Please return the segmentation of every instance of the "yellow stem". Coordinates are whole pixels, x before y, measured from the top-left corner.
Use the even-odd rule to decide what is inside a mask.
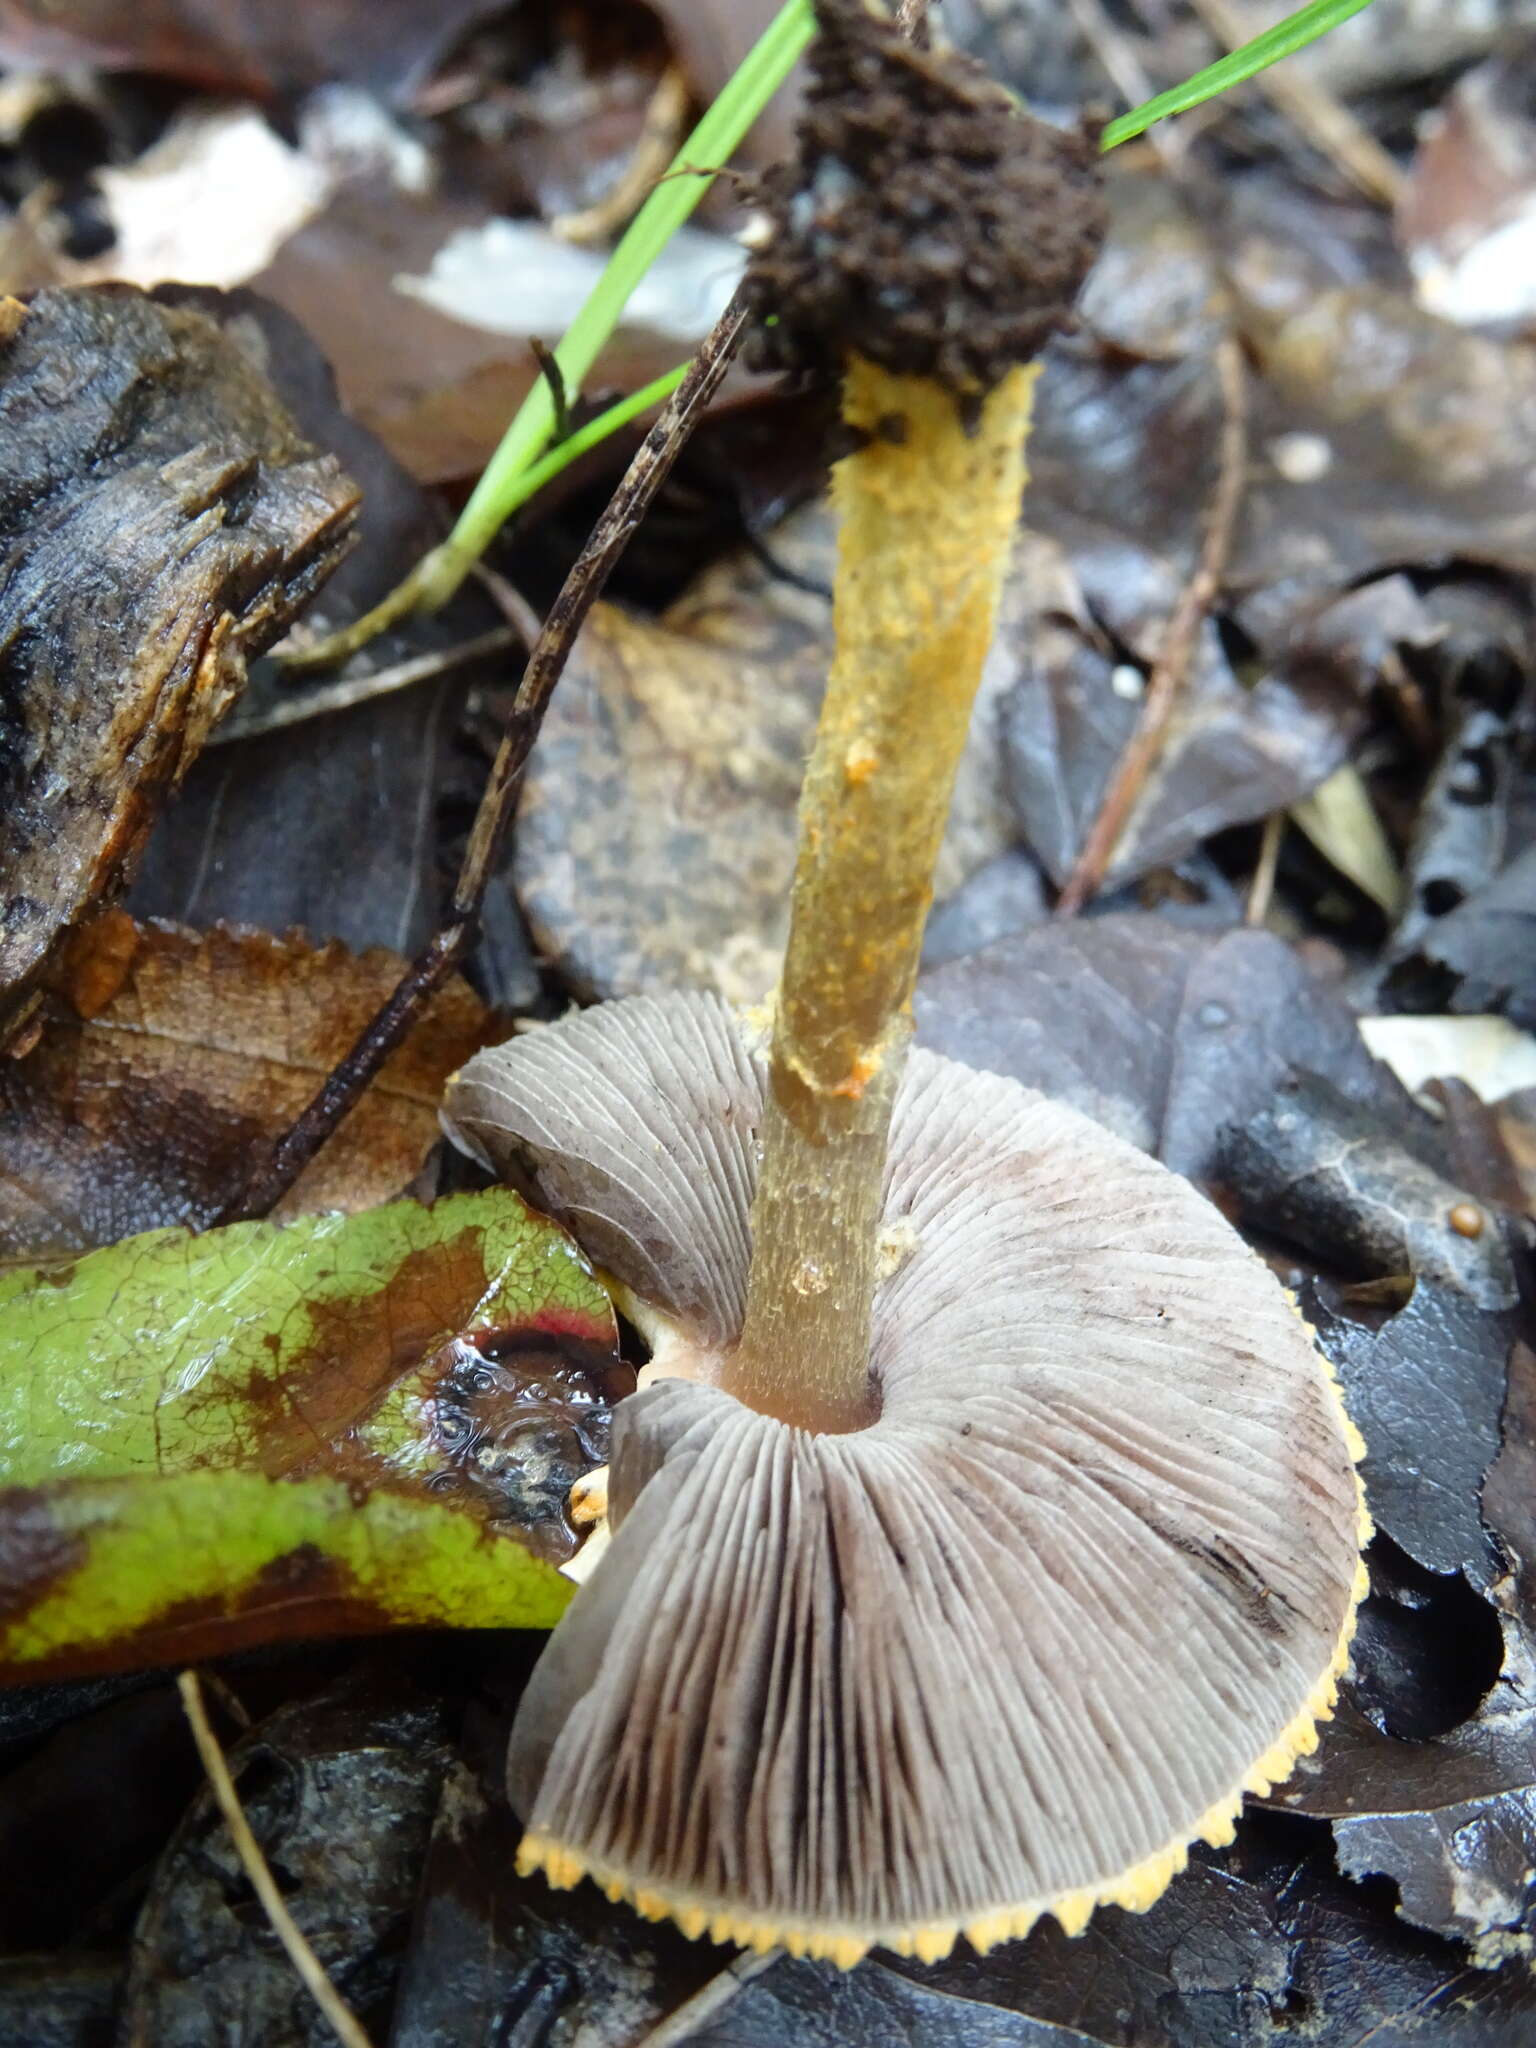
[[[930,379],[899,376],[854,357],[844,382],[844,416],[862,443],[838,468],[835,490],[842,521],[835,595],[836,653],[802,797],[790,936],[777,1007],[745,1329],[723,1383],[748,1405],[804,1427],[831,1432],[862,1427],[875,1411],[868,1369],[870,1310],[877,1274],[886,1137],[909,1032],[909,1007],[936,862],[1018,512],[1035,367],[1016,369],[973,408]]]

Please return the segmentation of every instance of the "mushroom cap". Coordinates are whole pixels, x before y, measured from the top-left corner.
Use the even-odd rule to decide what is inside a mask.
[[[1368,1527],[1354,1463],[1363,1449],[1307,1328],[1269,1271],[1194,1187],[1089,1120],[1013,1082],[915,1051],[898,1094],[887,1168],[886,1217],[910,1252],[877,1292],[871,1337],[879,1419],[851,1435],[812,1435],[750,1410],[715,1385],[668,1378],[624,1402],[615,1415],[610,1548],[550,1640],[518,1712],[509,1764],[511,1795],[528,1828],[520,1861],[567,1885],[584,1875],[688,1932],[851,1962],[876,1943],[933,1959],[963,1931],[978,1948],[1024,1932],[1047,1910],[1074,1933],[1101,1902],[1142,1910],[1160,1894],[1193,1840],[1228,1841],[1242,1794],[1279,1782],[1315,1744],[1348,1652]],[[445,1121],[456,1140],[500,1170],[517,1168],[617,1278],[675,1319],[706,1374],[741,1326],[765,1061],[718,998],[682,994],[610,1004],[477,1056],[451,1086]]]

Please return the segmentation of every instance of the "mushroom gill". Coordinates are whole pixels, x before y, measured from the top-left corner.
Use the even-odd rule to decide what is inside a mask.
[[[1368,1526],[1353,1463],[1361,1447],[1308,1330],[1267,1268],[1191,1185],[1080,1115],[1007,1080],[916,1052],[895,1102],[884,1216],[909,1250],[874,1298],[871,1363],[879,1414],[862,1430],[815,1435],[751,1410],[711,1381],[738,1334],[745,1295],[766,1059],[718,999],[684,994],[614,1003],[477,1056],[452,1086],[445,1117],[454,1139],[501,1172],[518,1172],[615,1277],[677,1324],[695,1378],[660,1380],[615,1415],[611,1547],[551,1639],[520,1707],[509,1764],[511,1796],[527,1827],[520,1863],[564,1886],[584,1875],[690,1933],[852,1962],[875,1944],[933,1959],[963,1933],[978,1947],[1024,1933],[1044,1911],[1075,1933],[1097,1905],[1149,1906],[1197,1840],[1226,1841],[1242,1795],[1280,1781],[1315,1744],[1348,1651]]]

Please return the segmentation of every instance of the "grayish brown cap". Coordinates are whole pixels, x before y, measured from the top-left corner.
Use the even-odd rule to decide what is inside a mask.
[[[891,1142],[885,1211],[913,1248],[875,1300],[872,1360],[882,1412],[863,1432],[815,1437],[748,1410],[715,1386],[669,1379],[624,1403],[615,1418],[611,1549],[552,1637],[518,1713],[510,1765],[512,1798],[528,1827],[521,1861],[566,1885],[584,1875],[694,1933],[853,1961],[875,1943],[934,1957],[964,1931],[980,1947],[1025,1931],[1044,1910],[1076,1932],[1097,1904],[1150,1905],[1198,1838],[1227,1840],[1241,1795],[1285,1778],[1329,1711],[1363,1578],[1359,1444],[1309,1332],[1270,1273],[1193,1187],[1090,1121],[1008,1081],[916,1052],[903,1082]],[[476,1057],[452,1086],[445,1118],[455,1139],[503,1171],[515,1166],[615,1275],[681,1322],[707,1360],[734,1338],[743,1302],[763,1065],[717,998],[683,995],[613,1003]]]

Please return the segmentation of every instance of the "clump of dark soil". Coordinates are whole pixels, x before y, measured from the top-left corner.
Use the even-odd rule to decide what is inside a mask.
[[[753,264],[747,287],[761,322],[755,344],[758,361],[771,368],[839,368],[847,351],[857,351],[895,373],[934,376],[963,393],[987,390],[1014,364],[1031,359],[1070,317],[1074,300],[1101,243],[1105,226],[1096,137],[1088,124],[1066,132],[1028,115],[968,57],[919,49],[856,0],[822,0],[798,160],[764,186],[773,231]]]

